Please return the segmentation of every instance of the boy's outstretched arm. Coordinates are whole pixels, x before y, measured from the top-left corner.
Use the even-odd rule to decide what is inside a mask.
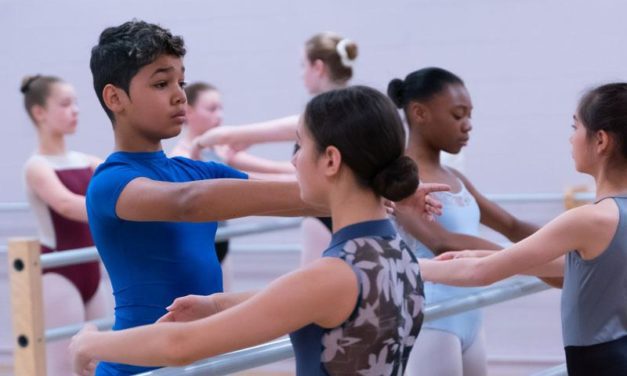
[[[277,182],[253,180],[227,179],[216,179],[179,183],[164,182],[143,178],[136,178],[126,185],[116,202],[116,214],[122,219],[134,221],[166,221],[199,222],[223,220],[247,216],[264,214],[301,216],[328,214],[301,201],[297,182]]]
[[[324,209],[312,206],[301,200],[298,183],[286,181],[279,182],[258,180],[216,179],[179,183],[164,182],[143,178],[136,178],[127,184],[121,192],[116,204],[116,214],[123,219],[133,221],[162,221],[199,222],[223,220],[254,215],[299,216],[326,216],[330,214]],[[448,189],[447,185],[425,184],[420,186],[414,196],[414,209],[428,213],[435,213],[439,208],[435,201],[428,198],[428,193]]]

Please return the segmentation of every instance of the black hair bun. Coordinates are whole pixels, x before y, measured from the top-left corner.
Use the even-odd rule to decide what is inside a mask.
[[[401,156],[376,174],[372,180],[372,188],[377,194],[392,201],[400,201],[414,194],[418,186],[418,168],[415,162],[410,158],[406,156]]]
[[[397,108],[402,109],[404,105],[403,101],[404,93],[404,81],[400,79],[396,78],[390,81],[388,85],[387,92],[388,96],[393,102]]]

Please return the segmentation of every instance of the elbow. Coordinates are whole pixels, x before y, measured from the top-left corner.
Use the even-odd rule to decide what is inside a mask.
[[[507,238],[513,242],[517,242],[525,238],[527,236],[522,234],[525,232],[522,230],[524,226],[523,227],[523,222],[513,217],[507,224],[505,230],[505,234]]]
[[[441,254],[445,252],[452,251],[456,250],[452,245],[447,243],[445,237],[435,236],[427,239],[426,238],[424,243],[436,256]]]
[[[87,216],[86,209],[84,205],[80,208],[78,208],[70,202],[66,201],[57,206],[55,209],[62,217],[81,222],[87,222]]]
[[[181,186],[176,194],[174,213],[179,221],[187,221],[192,222],[197,220],[200,216],[202,206],[200,203],[202,195],[201,190],[197,185],[191,184],[181,184]]]

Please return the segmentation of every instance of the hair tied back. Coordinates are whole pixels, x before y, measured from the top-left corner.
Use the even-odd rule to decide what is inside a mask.
[[[41,76],[42,75],[38,74],[33,76],[28,76],[24,79],[20,88],[21,93],[25,94],[25,93],[29,91],[30,87],[34,81],[41,77]]]

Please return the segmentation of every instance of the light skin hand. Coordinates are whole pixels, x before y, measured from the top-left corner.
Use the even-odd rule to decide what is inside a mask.
[[[167,313],[157,320],[157,323],[166,322],[185,322],[192,321],[207,317],[219,312],[219,309],[215,297],[219,294],[209,295],[210,296],[189,295],[175,299],[170,306],[166,307]]]
[[[73,372],[77,375],[82,376],[89,376],[94,375],[96,367],[98,362],[87,355],[83,350],[82,344],[83,338],[91,333],[97,333],[98,331],[97,327],[92,324],[86,324],[81,330],[80,332],[73,336],[69,346],[69,350],[72,361]]]
[[[205,318],[240,304],[254,296],[258,292],[252,291],[247,291],[243,292],[217,293],[208,296],[190,295],[175,299],[173,303],[165,309],[169,311],[156,322],[187,322]]]

